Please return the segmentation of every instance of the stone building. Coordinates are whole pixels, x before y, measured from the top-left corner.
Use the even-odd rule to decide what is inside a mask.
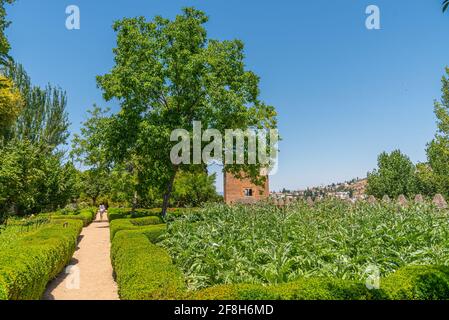
[[[253,203],[265,199],[269,197],[269,177],[266,178],[265,186],[261,187],[254,184],[248,179],[238,179],[231,173],[224,173],[224,199],[227,204],[238,203]]]

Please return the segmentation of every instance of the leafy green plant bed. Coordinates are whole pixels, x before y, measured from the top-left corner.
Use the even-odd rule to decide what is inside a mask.
[[[112,241],[112,258],[122,299],[130,299],[267,300],[363,300],[367,299],[400,300],[414,300],[449,299],[448,234],[448,224],[447,213],[430,205],[411,205],[405,208],[392,204],[380,204],[374,205],[363,203],[352,205],[337,201],[326,201],[316,205],[312,208],[301,202],[284,210],[265,205],[232,207],[217,205],[206,208],[196,215],[187,215],[168,224],[168,233],[160,226],[147,226],[118,231]],[[379,271],[379,288],[368,289],[366,285],[369,269],[374,267]],[[155,270],[162,270],[160,279]]]
[[[78,237],[83,226],[82,221],[76,220],[57,220],[33,232],[28,232],[22,236],[17,236],[9,241],[6,245],[2,245],[0,252],[0,300],[35,300],[40,299],[45,290],[47,283],[51,280],[56,277],[69,262],[75,250]]]
[[[342,201],[324,201],[311,208],[306,203],[299,203],[283,210],[269,205],[245,206],[230,206],[221,205],[211,206],[201,211],[201,220],[192,222],[189,218],[176,220],[168,225],[168,232],[161,243],[168,251],[176,264],[182,268],[190,289],[200,289],[216,285],[246,283],[269,285],[292,282],[302,278],[324,278],[343,279],[365,282],[368,269],[376,268],[382,277],[386,277],[400,268],[412,265],[449,265],[449,221],[447,212],[439,210],[430,205],[420,204],[402,208],[394,204],[376,204],[360,203],[356,205],[348,204]]]

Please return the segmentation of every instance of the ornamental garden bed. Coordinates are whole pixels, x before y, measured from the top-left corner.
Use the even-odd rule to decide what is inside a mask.
[[[405,207],[394,204],[380,203],[374,204],[366,203],[350,204],[339,201],[323,201],[311,207],[305,203],[297,203],[281,209],[271,205],[237,206],[214,205],[169,222],[165,233],[160,236],[163,225],[137,227],[132,230],[121,230],[116,233],[112,243],[112,258],[122,299],[286,299],[290,300],[307,299],[315,300],[354,299],[449,299],[449,219],[445,210],[441,210],[430,204],[411,204]],[[374,286],[367,286],[374,278]]]

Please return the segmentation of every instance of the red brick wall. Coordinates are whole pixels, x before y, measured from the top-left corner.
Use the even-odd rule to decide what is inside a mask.
[[[226,204],[231,204],[236,202],[252,200],[256,201],[264,199],[269,196],[269,178],[266,179],[265,187],[260,187],[255,185],[248,179],[238,180],[240,179],[235,178],[233,174],[229,173],[225,173],[224,180],[224,196]],[[245,189],[253,189],[253,197],[245,197],[244,193]]]

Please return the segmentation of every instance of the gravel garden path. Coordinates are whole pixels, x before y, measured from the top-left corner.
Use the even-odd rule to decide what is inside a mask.
[[[69,266],[54,280],[48,286],[43,298],[45,300],[118,300],[117,285],[113,278],[113,270],[110,259],[110,237],[109,223],[106,221],[100,221],[98,216],[95,221],[83,230],[80,236],[78,247]]]

